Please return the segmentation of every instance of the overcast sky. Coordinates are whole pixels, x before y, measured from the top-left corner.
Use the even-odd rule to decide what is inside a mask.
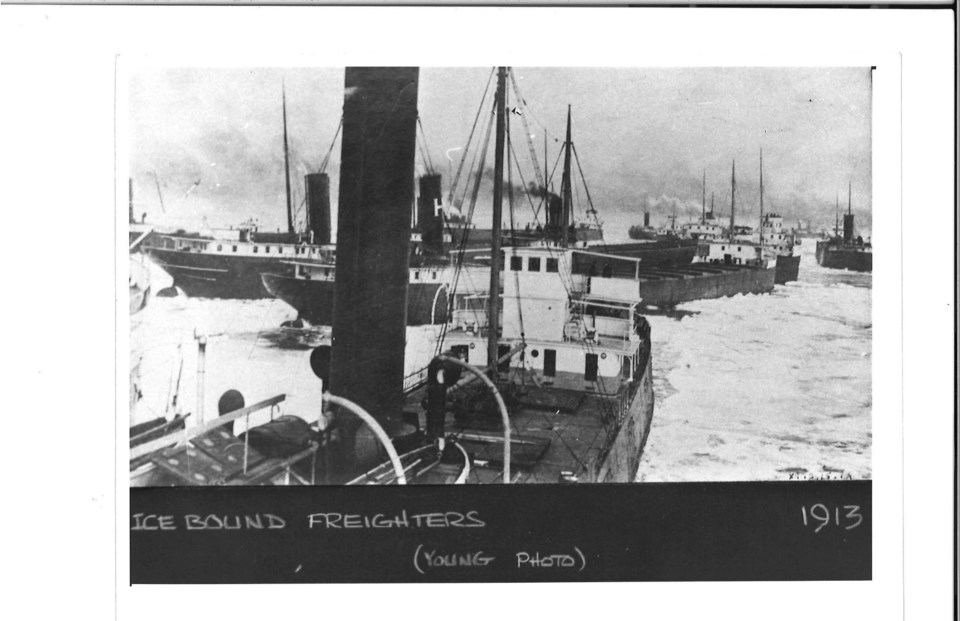
[[[708,205],[714,193],[717,211],[729,214],[731,162],[737,161],[737,222],[753,223],[759,215],[759,152],[763,148],[765,209],[781,212],[793,227],[797,219],[812,220],[814,226],[833,226],[836,195],[845,210],[848,181],[852,183],[853,205],[860,226],[869,229],[871,205],[871,75],[870,68],[514,68],[514,73],[527,106],[521,105],[542,168],[545,127],[551,168],[563,139],[567,104],[573,107],[573,139],[593,202],[610,239],[623,239],[627,227],[640,221],[646,203],[657,225],[676,210],[681,222],[699,216],[704,172]],[[130,152],[136,211],[161,224],[197,227],[205,216],[211,226],[230,226],[252,217],[268,228],[285,227],[281,91],[285,83],[293,184],[296,204],[302,201],[303,174],[317,169],[329,148],[339,121],[343,95],[343,69],[149,69],[135,70],[130,79]],[[444,178],[445,194],[468,136],[492,68],[421,68],[418,104],[430,159]],[[512,134],[525,181],[535,178],[519,116],[513,115]],[[330,158],[334,218],[339,167],[339,141]],[[478,223],[490,212],[486,189],[477,208]],[[532,219],[528,206],[517,215],[521,223]],[[580,210],[587,203],[580,186]]]

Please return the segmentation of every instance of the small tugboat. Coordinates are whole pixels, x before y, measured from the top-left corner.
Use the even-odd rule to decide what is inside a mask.
[[[843,236],[839,236],[839,203],[837,199],[837,222],[835,226],[834,236],[830,239],[818,241],[816,247],[816,257],[818,264],[826,268],[845,269],[852,271],[872,272],[872,245],[869,239],[865,241],[861,236],[854,237],[854,216],[852,212],[852,183],[848,187],[848,213],[843,216]]]

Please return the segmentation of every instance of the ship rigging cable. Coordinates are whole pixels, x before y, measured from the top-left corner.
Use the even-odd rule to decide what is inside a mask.
[[[486,87],[482,98],[470,133],[455,176],[451,185],[448,197],[448,201],[452,206],[455,193],[462,171],[465,162],[467,151],[469,151],[470,145],[485,102],[494,73],[496,68],[492,68],[490,73]]]
[[[321,164],[318,172],[324,173],[328,164],[337,139],[342,128],[343,124],[343,119],[342,115],[339,122],[332,141],[328,150]]]
[[[422,144],[419,144],[421,156],[424,160],[424,164],[427,169],[429,174],[435,174],[435,168],[429,154],[429,147],[427,144],[425,132],[419,114],[417,117],[417,122],[422,139]]]
[[[483,146],[479,153],[474,153],[474,162],[478,159],[480,160],[468,209],[468,215],[464,223],[463,234],[457,254],[457,263],[454,273],[453,281],[448,298],[448,317],[452,315],[455,297],[465,258],[466,245],[468,240],[470,227],[472,222],[486,158],[489,143],[489,139],[493,125],[493,114],[488,119]],[[446,333],[446,324],[444,324],[437,342],[436,353],[439,354],[442,350]],[[464,191],[464,198],[466,197],[467,187]]]
[[[519,115],[524,128],[525,135],[534,169],[538,184],[544,187],[544,180],[540,174],[540,168],[535,149],[533,145],[531,132],[524,113],[527,109],[527,103],[520,93],[513,71],[508,72],[514,92],[518,102],[522,103],[523,109]]]
[[[579,159],[577,151],[573,143],[571,142],[570,146],[573,151],[575,161],[576,161],[578,170],[580,174],[581,183],[583,184],[589,207],[588,213],[592,214],[595,223],[600,227],[600,223],[590,195]],[[603,244],[605,253],[607,250],[606,244],[604,239]]]

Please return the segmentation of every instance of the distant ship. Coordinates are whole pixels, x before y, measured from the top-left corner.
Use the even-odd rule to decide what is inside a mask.
[[[152,232],[152,227],[145,222],[145,213],[139,222],[136,220],[134,211],[133,180],[129,178],[128,182],[129,192],[129,216],[128,221],[129,249],[131,253],[141,251],[143,245]]]
[[[307,199],[307,232],[297,232],[294,228],[290,181],[285,99],[283,95],[283,117],[287,231],[264,232],[252,221],[230,229],[190,232],[181,229],[171,233],[150,235],[143,245],[144,252],[173,278],[173,285],[191,297],[252,299],[272,297],[261,281],[261,274],[268,272],[292,272],[292,268],[284,265],[284,261],[331,262],[333,248],[330,242],[329,177],[322,171],[305,175],[305,187]]]
[[[611,279],[607,281],[591,281],[591,291],[597,291],[597,287],[602,286],[604,295],[621,299],[635,300],[646,308],[668,309],[685,302],[744,294],[766,293],[774,289],[777,259],[773,250],[753,241],[737,240],[732,231],[736,231],[735,212],[736,182],[734,165],[731,180],[731,215],[726,240],[711,235],[691,240],[695,245],[695,256],[693,262],[670,265],[651,265],[643,259],[611,250],[615,257],[601,256],[588,252],[574,252],[574,269],[576,273]]]
[[[843,236],[839,236],[839,204],[837,200],[837,223],[835,227],[834,236],[829,239],[818,241],[816,247],[816,257],[818,264],[826,268],[845,269],[852,271],[872,272],[872,245],[869,239],[865,241],[859,236],[854,237],[854,216],[852,212],[852,183],[848,188],[848,213],[843,216]]]
[[[799,243],[795,233],[783,229],[783,219],[780,215],[773,213],[764,213],[763,159],[761,149],[760,158],[760,231],[751,235],[734,237],[739,241],[746,241],[760,247],[762,251],[769,251],[775,253],[775,284],[783,284],[798,280],[801,255],[796,251],[796,247]]]

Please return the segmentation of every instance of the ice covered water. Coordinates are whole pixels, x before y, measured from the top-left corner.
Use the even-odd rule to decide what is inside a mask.
[[[672,317],[650,316],[654,345],[655,412],[648,442],[637,477],[637,481],[669,481],[778,480],[794,478],[869,478],[871,473],[871,274],[822,269],[816,263],[811,239],[802,248],[800,281],[777,287],[772,293],[684,303]]]
[[[813,239],[803,244],[800,281],[777,287],[773,293],[687,303],[669,315],[649,315],[654,342],[653,369],[656,404],[652,426],[637,481],[783,480],[793,478],[869,478],[871,474],[871,275],[824,269],[815,264]],[[179,298],[154,298],[136,317],[131,332],[131,364],[138,364],[143,397],[131,413],[131,424],[160,416],[172,417],[171,396],[177,392],[180,411],[191,413],[190,424],[198,422],[197,334],[207,335],[203,408],[207,420],[215,416],[218,397],[229,388],[240,390],[248,405],[284,392],[287,396],[279,410],[313,420],[318,416],[322,386],[309,367],[310,348],[329,339],[329,329],[297,330],[279,328],[282,322],[296,317],[296,312],[280,300],[210,300]],[[429,362],[439,327],[408,328],[407,374]],[[154,293],[170,283],[169,276],[154,268],[151,282]],[[262,412],[250,422],[258,425],[270,412]]]
[[[217,401],[226,390],[235,389],[243,393],[247,406],[282,393],[287,397],[278,410],[313,422],[319,416],[322,385],[310,368],[309,357],[314,346],[329,342],[329,328],[323,327],[308,330],[281,328],[282,322],[296,318],[297,312],[279,299],[243,300],[196,299],[180,297],[153,297],[145,309],[136,315],[131,330],[131,365],[137,365],[142,397],[131,413],[131,425],[158,417],[172,418],[174,409],[170,404],[176,394],[179,411],[189,413],[188,426],[200,423],[198,400],[198,335],[207,337],[203,379],[203,419],[210,420],[217,415]],[[408,353],[404,371],[409,374],[425,366],[431,359],[439,325],[407,328]],[[153,264],[151,285],[154,293],[171,284],[168,276]],[[270,412],[266,410],[250,417],[250,425],[260,424],[269,418]],[[235,428],[238,433],[243,430],[243,421],[238,421]]]

